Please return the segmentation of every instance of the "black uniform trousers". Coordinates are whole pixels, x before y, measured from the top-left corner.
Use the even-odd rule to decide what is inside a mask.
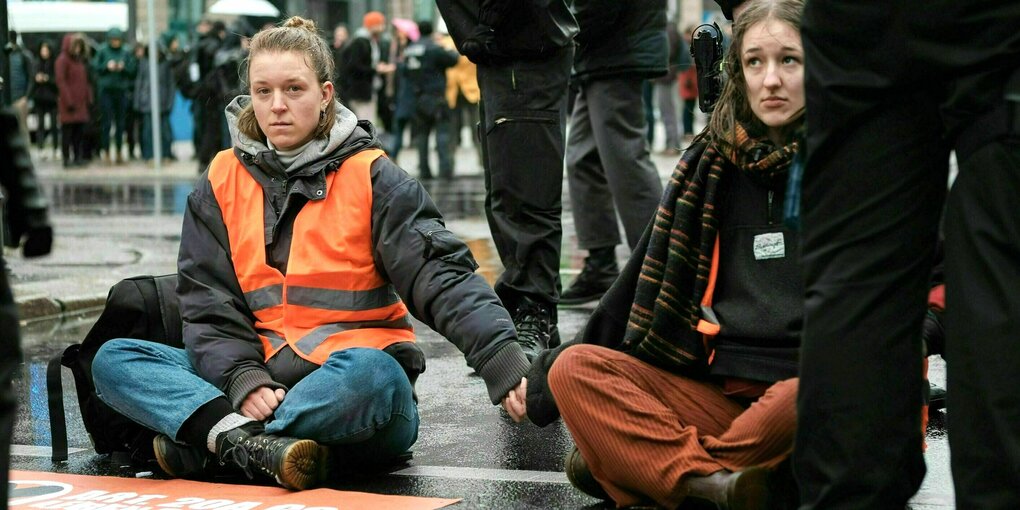
[[[567,88],[574,48],[567,47],[539,60],[516,60],[493,65],[477,65],[477,77],[481,93],[480,110],[481,117],[480,136],[486,187],[485,211],[495,246],[505,269],[495,285],[495,290],[506,306],[513,311],[520,296],[553,305],[558,302],[560,289],[559,262],[562,233],[561,218]]]
[[[960,171],[945,208],[949,438],[958,509],[1020,508],[1020,304],[1020,148],[1015,139],[987,137],[989,126],[979,118],[1002,104],[1005,80],[1020,63],[1020,3],[1010,0],[977,3],[919,0],[904,2],[808,2],[803,25],[807,98],[808,152],[802,190],[802,258],[806,294],[794,467],[804,509],[901,509],[919,487],[925,472],[921,446],[921,331],[928,281],[946,190],[949,151],[957,147]],[[963,152],[956,144],[977,135],[983,142]]]
[[[16,399],[12,382],[19,368],[22,359],[20,346],[17,309],[11,291],[7,276],[6,265],[0,256],[0,474],[0,506],[7,508],[8,492],[8,476],[10,465],[10,449],[16,417]]]

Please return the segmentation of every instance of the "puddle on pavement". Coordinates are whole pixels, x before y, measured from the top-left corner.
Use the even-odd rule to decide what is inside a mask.
[[[153,214],[183,214],[188,194],[193,190],[193,183],[189,180],[154,182],[150,179],[138,182],[115,182],[111,183],[54,181],[42,179],[42,183],[51,203],[51,213],[58,214],[110,215]],[[436,180],[424,182],[425,187],[445,217],[452,220],[468,218],[483,218],[484,184],[480,177],[462,177],[451,180]]]
[[[155,214],[180,215],[184,213],[188,194],[193,190],[192,182],[148,182],[97,183],[93,182],[44,182],[44,187],[51,200],[51,214],[111,216],[151,215]],[[450,180],[425,181],[424,186],[447,220],[473,220],[484,221],[484,183],[481,177],[461,177]],[[467,240],[470,247],[480,265],[479,271],[492,285],[503,269],[490,238]]]
[[[13,384],[19,410],[15,430],[15,444],[21,444],[46,446],[51,445],[49,411],[49,398],[46,381],[48,362],[62,353],[67,346],[81,342],[98,317],[99,311],[82,314],[69,314],[62,317],[32,322],[21,326],[21,344],[24,361],[14,379]],[[63,370],[63,377],[65,412],[71,428],[75,428],[80,421],[74,399],[72,378],[69,371]]]
[[[100,215],[142,215],[159,213],[164,214],[183,214],[186,204],[186,198],[193,188],[192,182],[98,183],[66,182],[44,182],[43,187],[50,200],[51,214]]]

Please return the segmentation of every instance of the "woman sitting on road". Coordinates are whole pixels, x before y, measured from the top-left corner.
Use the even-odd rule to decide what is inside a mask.
[[[652,502],[669,509],[689,500],[708,501],[722,508],[767,508],[769,493],[766,475],[791,455],[795,427],[800,318],[803,299],[797,253],[797,235],[782,224],[782,208],[787,172],[799,148],[793,133],[801,126],[804,112],[803,59],[800,32],[801,0],[753,0],[737,20],[726,64],[729,79],[707,127],[682,157],[668,184],[655,217],[619,279],[602,300],[577,340],[583,341],[541,354],[530,372],[527,403],[511,402],[512,415],[544,425],[561,413],[578,446],[567,461],[567,474],[580,490],[625,506]]]
[[[251,95],[238,96],[226,109],[234,149],[219,152],[189,198],[180,245],[178,290],[185,350],[143,340],[119,339],[105,343],[92,365],[97,395],[113,409],[159,433],[153,444],[158,463],[170,476],[199,477],[210,460],[262,474],[291,489],[305,489],[326,480],[326,465],[359,469],[402,458],[417,438],[419,419],[412,383],[425,368],[408,315],[413,315],[454,342],[486,383],[493,404],[523,390],[522,378],[529,366],[510,317],[486,281],[472,272],[477,266],[467,246],[445,228],[440,214],[422,186],[382,154],[371,123],[361,122],[334,98],[332,55],[311,21],[294,16],[282,26],[261,31],[251,40],[249,60],[243,66]]]

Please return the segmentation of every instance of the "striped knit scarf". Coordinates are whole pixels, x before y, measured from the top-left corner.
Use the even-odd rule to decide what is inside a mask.
[[[631,348],[637,357],[673,372],[700,373],[707,365],[707,354],[703,335],[695,330],[701,317],[700,303],[706,291],[718,229],[719,184],[724,173],[736,167],[756,182],[770,187],[785,180],[789,166],[798,147],[796,142],[778,149],[765,139],[752,139],[741,125],[736,128],[736,150],[730,155],[721,154],[716,145],[703,142],[694,144],[683,156],[673,172],[651,225],[651,234],[639,277],[624,339],[624,346]]]

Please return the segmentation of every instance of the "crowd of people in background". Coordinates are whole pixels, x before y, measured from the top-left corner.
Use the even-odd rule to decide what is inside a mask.
[[[135,159],[151,163],[158,153],[153,145],[153,115],[160,125],[159,157],[167,161],[177,160],[172,142],[177,138],[169,118],[175,107],[190,109],[192,139],[198,172],[204,171],[215,154],[230,145],[223,109],[240,92],[237,67],[246,54],[247,41],[257,30],[241,17],[228,25],[222,21],[201,20],[192,31],[168,30],[156,38],[158,104],[154,106],[151,99],[148,40],[129,41],[127,33],[115,27],[103,34],[69,33],[57,39],[33,37],[32,48],[23,47],[19,35],[11,30],[6,50],[10,60],[12,104],[41,161],[60,160],[64,168],[71,169],[97,164],[113,167]],[[478,146],[479,94],[476,65],[458,52],[444,25],[425,21],[425,31],[413,20],[398,18],[388,20],[381,12],[367,12],[359,28],[349,31],[347,24],[336,25],[331,35],[338,97],[363,119],[371,121],[392,158],[410,145],[418,154],[417,178],[453,178],[456,152],[459,146],[473,146],[481,166],[482,156]],[[662,146],[658,153],[675,155],[692,140],[696,87],[687,36],[674,33],[670,37],[670,75],[654,83],[655,101],[645,101],[650,146]],[[659,144],[653,139],[657,122],[662,124],[667,138]],[[423,71],[421,56],[406,56],[409,46],[414,53],[429,47]],[[430,161],[438,161],[438,172],[434,173]]]
[[[245,54],[244,42],[256,31],[240,18],[228,27],[222,22],[201,21],[193,32],[165,31],[152,41],[143,40],[128,42],[127,34],[118,28],[111,28],[98,40],[87,33],[67,33],[57,42],[48,38],[39,39],[30,50],[22,46],[19,35],[11,30],[7,50],[10,59],[12,102],[23,129],[30,137],[41,160],[60,160],[65,170],[92,165],[121,165],[130,160],[143,160],[151,163],[157,156],[170,161],[176,160],[172,144],[174,136],[169,117],[176,105],[191,103],[196,158],[202,171],[213,154],[228,146],[223,107],[239,92],[238,65]],[[153,103],[150,68],[150,43],[155,45],[157,102]],[[153,143],[153,117],[157,118],[160,128],[158,152]]]
[[[66,168],[141,159],[174,158],[169,118],[178,93],[192,104],[198,171],[207,172],[185,215],[180,274],[185,322],[213,332],[225,322],[246,327],[209,339],[260,339],[266,362],[288,342],[292,350],[304,326],[270,320],[300,299],[259,308],[260,292],[282,287],[292,239],[316,239],[317,215],[372,211],[343,226],[364,239],[400,240],[353,247],[366,253],[362,277],[340,273],[361,288],[400,290],[401,298],[361,312],[357,329],[377,329],[378,351],[413,338],[404,316],[414,314],[456,343],[513,420],[545,425],[561,414],[578,448],[566,458],[567,477],[583,492],[624,505],[653,502],[672,508],[691,497],[724,508],[766,508],[774,490],[801,507],[901,507],[922,483],[926,387],[924,357],[948,351],[960,390],[951,442],[957,501],[963,507],[1016,508],[1016,484],[1004,475],[1020,456],[1015,434],[1015,307],[1004,290],[1015,278],[1015,206],[1020,73],[1016,67],[1015,3],[958,18],[990,28],[964,51],[929,37],[957,24],[936,10],[916,21],[908,10],[786,0],[718,1],[734,35],[721,67],[727,80],[706,128],[695,136],[693,105],[700,92],[689,50],[693,25],[681,31],[659,2],[603,3],[559,0],[515,10],[477,9],[474,0],[437,0],[453,39],[431,25],[367,12],[356,31],[337,25],[330,44],[317,38],[314,23],[298,17],[260,34],[246,22],[201,21],[187,38],[172,32],[135,44],[114,28],[100,42],[79,33],[26,50],[13,32],[9,47],[11,105],[42,153],[49,143]],[[254,466],[293,490],[319,484],[325,426],[305,434],[295,419],[260,425],[283,400],[283,383],[229,374],[229,392],[212,408],[196,400],[145,425],[163,434],[154,444],[161,468],[172,476],[192,476],[214,453],[223,464],[235,448],[259,452]],[[504,271],[491,290],[476,276],[468,249],[447,232],[427,192],[395,165],[409,126],[421,180],[449,179],[464,126],[475,123],[486,188],[485,213]],[[415,399],[396,362],[367,348],[355,353],[336,338],[301,357],[321,367],[348,356],[390,365],[402,404],[382,414],[409,414],[389,452],[397,459],[418,437]],[[560,293],[561,190],[565,169],[580,248],[588,252],[580,274]],[[228,377],[176,351],[147,360],[200,392]],[[109,342],[95,382],[116,396],[126,357],[146,342]],[[906,27],[907,39],[862,55],[868,31],[848,32],[830,23],[845,16],[855,26]],[[575,342],[560,345],[557,306],[599,302]],[[332,209],[312,208],[310,176],[325,182],[327,176],[359,192],[329,197]],[[683,155],[664,190],[649,156],[661,121],[663,155]],[[945,233],[951,306],[931,284],[930,267]],[[263,247],[251,213],[283,223],[311,217]],[[326,273],[306,243],[295,242],[296,281]],[[122,410],[144,410],[163,395],[138,393],[138,381],[120,387]],[[234,268],[200,244],[224,247],[227,233],[242,240]],[[960,169],[942,222],[950,149],[956,150]],[[479,324],[453,321],[454,304],[485,313]],[[245,285],[221,291],[208,283],[219,269]],[[337,263],[345,256],[345,235],[321,249]],[[232,294],[240,304],[207,311],[210,296]],[[617,258],[621,225],[631,254],[621,271]],[[285,472],[292,454],[310,461],[308,472]],[[294,180],[299,186],[265,188],[258,176]],[[946,78],[922,84],[917,69],[943,70]],[[502,352],[499,364],[484,360],[474,345]],[[316,327],[344,322],[324,313],[309,316]],[[299,380],[319,369],[309,365],[285,376]],[[431,171],[433,130],[439,173]],[[394,313],[383,328],[373,314]],[[140,365],[134,375],[143,383],[150,374]],[[271,413],[249,411],[261,399]],[[243,319],[258,318],[258,335]],[[285,204],[262,216],[260,206]],[[887,57],[908,49],[902,63]]]

